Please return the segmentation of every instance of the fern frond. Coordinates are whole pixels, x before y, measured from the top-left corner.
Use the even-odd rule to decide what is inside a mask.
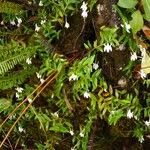
[[[0,47],[0,75],[1,75],[9,71],[9,70],[14,68],[15,66],[16,65],[24,61],[28,58],[29,58],[34,55],[36,50],[35,51],[35,47],[31,46],[25,47],[24,45],[24,47],[16,43],[14,45],[13,43],[11,47],[11,45]]]
[[[0,13],[13,14],[19,14],[23,11],[20,5],[10,2],[3,1],[5,2],[0,2]]]
[[[28,69],[13,73],[12,75],[12,73],[6,76],[0,78],[0,89],[3,90],[18,86],[18,85],[23,83],[25,80],[27,78],[34,74],[37,70],[35,67],[31,67],[33,68]]]

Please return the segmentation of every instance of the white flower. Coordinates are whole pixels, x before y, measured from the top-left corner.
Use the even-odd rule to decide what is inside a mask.
[[[32,103],[33,100],[30,98],[27,99],[29,103]]]
[[[32,64],[31,58],[27,58],[26,63],[28,64]]]
[[[139,142],[142,143],[143,143],[144,139],[144,137],[142,135],[139,139]]]
[[[145,79],[147,75],[148,74],[145,74],[143,70],[140,70],[140,74],[142,79]]]
[[[82,132],[81,131],[79,135],[81,136],[79,137],[84,137],[84,133]]]
[[[15,21],[13,20],[9,23],[12,25],[16,25]]]
[[[76,150],[73,146],[71,149],[72,150]]]
[[[40,74],[36,72],[37,78],[40,79],[41,77],[41,75]]]
[[[125,46],[124,48],[124,44],[120,44],[118,48],[118,49],[122,51],[123,49],[124,51]]]
[[[141,53],[141,56],[144,57],[145,57],[146,53],[146,49],[141,45],[138,45],[140,49]]]
[[[87,18],[88,14],[88,12],[87,11],[83,11],[82,14],[81,14],[84,19]]]
[[[150,120],[148,121],[146,121],[144,122],[146,126],[150,126]]]
[[[45,80],[41,78],[40,81],[42,83],[44,83]]]
[[[3,25],[4,25],[4,21],[0,21],[2,22],[0,24]]]
[[[17,22],[19,23],[17,25],[19,28],[22,22],[22,19],[21,18],[17,18]]]
[[[21,127],[18,128],[19,132],[21,132],[26,131]]]
[[[39,6],[43,6],[43,4],[41,0],[39,3]]]
[[[90,93],[88,93],[87,90],[84,94],[84,98],[89,98],[90,97]]]
[[[137,56],[136,52],[132,52],[134,53],[131,53],[131,58],[130,56],[131,61],[133,61],[137,60]]]
[[[138,117],[136,116],[133,117],[135,118],[133,119],[138,120]]]
[[[40,28],[36,23],[35,26],[35,31],[39,32],[38,31],[40,30]]]
[[[108,53],[112,51],[112,47],[111,44],[107,43],[108,44],[104,44],[104,52],[108,52]]]
[[[47,20],[41,20],[41,25],[43,25],[46,21]]]
[[[114,113],[116,112],[112,110],[110,113],[112,115],[116,114]]]
[[[51,98],[54,98],[54,94],[52,92]]]
[[[33,3],[29,1],[28,0],[28,4],[31,5]]]
[[[56,113],[51,113],[52,115],[53,116],[58,118],[59,117],[58,112],[54,112]]]
[[[15,119],[16,119],[16,115],[15,114],[10,116],[9,117],[10,120]]]
[[[97,70],[99,66],[97,63],[93,63],[93,69]]]
[[[127,114],[127,118],[131,119],[132,117],[133,119],[133,112],[132,114],[131,110],[128,110]]]
[[[70,130],[69,132],[73,137],[74,133],[73,130]]]
[[[105,10],[104,9],[104,5],[102,5],[98,4],[97,7],[98,16],[99,15],[101,15],[101,11]]]
[[[23,142],[21,145],[22,147],[26,147],[26,146]]]
[[[65,28],[69,28],[70,26],[68,22],[66,20],[65,24]]]
[[[22,93],[23,89],[24,88],[18,87],[17,86],[16,90],[18,93]]]
[[[144,48],[140,45],[139,48],[140,46],[141,55],[142,59],[142,63],[144,63],[146,59],[146,49]]]
[[[19,98],[20,97],[18,92],[17,94],[16,92],[16,98]]]
[[[82,14],[81,15],[84,19],[87,18],[88,14],[87,9],[87,3],[83,2],[81,7],[82,11]]]
[[[69,81],[74,80],[72,81],[78,80],[78,76],[74,74],[73,74],[69,77]]]
[[[83,2],[81,7],[82,11],[86,11],[87,9],[87,3]]]
[[[125,21],[125,28],[128,33],[130,33],[130,31],[131,27],[129,23],[128,25]]]

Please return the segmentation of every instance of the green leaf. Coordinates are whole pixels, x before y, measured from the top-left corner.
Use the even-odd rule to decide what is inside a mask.
[[[9,108],[11,105],[11,101],[12,100],[3,98],[1,99],[0,100],[0,113],[5,110]]]
[[[143,5],[145,13],[145,19],[148,21],[150,21],[150,0],[142,0]]]
[[[87,49],[89,49],[89,46],[85,43],[84,42],[84,47]]]
[[[49,130],[57,132],[66,133],[69,131],[68,129],[61,124],[55,124],[52,128],[51,126]]]
[[[123,8],[129,8],[127,9],[134,8],[135,7],[138,1],[136,0],[119,0],[118,5]]]
[[[148,55],[150,55],[147,51],[146,53],[145,51],[144,56],[142,59],[141,67],[142,69],[145,74],[149,74],[150,72],[150,56]]]
[[[94,43],[94,48],[98,47],[97,46],[97,40],[95,40]]]
[[[111,126],[112,124],[115,125],[119,119],[123,116],[123,111],[117,111],[115,112],[113,113],[115,114],[110,114],[108,118],[108,121]]]
[[[140,11],[138,10],[136,11],[132,14],[132,21],[131,19],[130,23],[132,30],[133,34],[135,34],[143,28],[143,18]]]

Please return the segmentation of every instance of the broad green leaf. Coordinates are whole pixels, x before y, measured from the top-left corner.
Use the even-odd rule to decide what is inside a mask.
[[[145,74],[149,74],[150,72],[150,57],[148,53],[146,52],[145,51],[143,58],[142,59],[141,68],[144,72]]]
[[[150,0],[142,0],[143,5],[145,13],[145,19],[148,21],[150,21]]]
[[[138,10],[136,11],[132,14],[132,21],[131,19],[130,23],[132,30],[133,34],[135,34],[143,28],[143,18],[140,11]]]
[[[138,1],[136,0],[119,0],[118,5],[123,8],[129,8],[127,9],[134,8],[135,7]]]

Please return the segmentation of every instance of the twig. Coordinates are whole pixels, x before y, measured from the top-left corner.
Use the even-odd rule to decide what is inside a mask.
[[[11,143],[9,139],[7,139],[8,142],[11,149],[12,150],[13,150],[12,144]],[[6,135],[4,131],[3,130],[4,135]]]
[[[8,137],[15,126],[18,122],[28,109],[29,107],[30,109],[30,107],[34,101],[39,95],[48,85],[49,83],[55,79],[58,74],[59,73],[55,73],[55,74],[45,85],[36,95],[32,101],[32,102],[29,103],[26,108],[22,111],[20,115],[14,123],[8,132],[0,145],[0,149]]]
[[[67,97],[65,89],[63,87],[63,91],[64,99],[69,110],[71,113],[73,110],[73,109]]]
[[[83,23],[81,31],[77,37],[74,43],[73,50],[77,49],[76,48],[76,45],[79,38],[83,32],[83,31],[85,27],[85,20],[84,18],[84,23]]]
[[[6,121],[10,118],[17,109],[27,101],[28,101],[28,98],[36,92],[48,79],[49,81],[49,78],[55,73],[52,74],[45,79],[43,83],[42,83],[38,86],[37,87],[30,95],[26,98],[18,105],[17,106],[6,118],[2,123],[0,126],[0,128],[4,125]]]

